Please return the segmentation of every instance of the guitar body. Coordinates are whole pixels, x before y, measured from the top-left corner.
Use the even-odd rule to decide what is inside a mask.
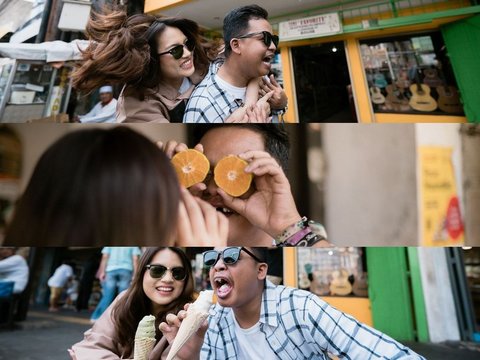
[[[301,273],[299,277],[299,285],[298,283],[299,288],[305,290],[309,290],[311,285],[311,281],[309,279],[307,274],[305,273]]]
[[[355,278],[352,289],[354,295],[362,297],[367,297],[368,295],[368,286],[367,277],[365,273],[362,273],[362,275],[358,277]]]
[[[409,101],[396,86],[392,85],[388,85],[386,89],[388,94],[387,93],[385,104],[389,110],[393,110],[398,112],[402,112],[407,111],[411,109],[409,103]]]
[[[318,271],[317,271],[313,273],[313,279],[311,283],[310,290],[312,292],[319,296],[325,296],[330,294],[330,288],[328,282],[322,274]]]
[[[385,103],[385,98],[383,94],[381,92],[380,88],[374,86],[370,88],[371,97],[371,101],[375,104],[379,105]]]
[[[438,102],[438,107],[443,111],[449,113],[463,113],[463,107],[460,101],[458,90],[452,86],[440,86],[436,89],[439,95]]]
[[[332,277],[333,275],[333,280],[331,281],[330,288],[330,293],[333,295],[337,295],[344,296],[348,295],[352,293],[352,286],[348,280],[348,273],[345,269],[341,269],[333,272]]]
[[[437,103],[434,98],[430,96],[430,89],[427,85],[418,83],[410,86],[410,90],[412,93],[412,97],[410,98],[409,105],[414,109],[418,111],[427,112],[434,111],[437,107]]]

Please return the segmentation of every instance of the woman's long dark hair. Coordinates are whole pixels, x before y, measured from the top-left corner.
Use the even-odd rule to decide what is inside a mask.
[[[193,276],[191,264],[185,253],[179,248],[169,247],[171,248],[159,247],[157,248],[147,248],[139,260],[138,268],[132,281],[131,285],[122,298],[117,302],[112,311],[112,316],[115,326],[115,333],[118,338],[116,339],[124,350],[123,356],[130,359],[133,355],[133,351],[135,332],[140,321],[144,316],[152,314],[152,305],[151,301],[145,294],[143,288],[143,279],[146,269],[146,265],[150,264],[153,257],[160,251],[168,249],[177,254],[181,260],[183,266],[187,271],[188,276],[186,277],[183,290],[180,296],[170,304],[164,306],[160,313],[153,314],[156,318],[155,326],[157,341],[162,335],[158,328],[159,323],[165,320],[167,314],[172,313],[176,314],[183,308],[185,304],[193,301]]]
[[[105,10],[105,14],[92,12],[92,16],[87,24],[86,32],[91,43],[83,52],[83,62],[75,71],[73,75],[73,86],[81,91],[89,92],[105,84],[126,84],[136,90],[142,98],[147,89],[155,89],[162,80],[156,42],[159,34],[163,32],[167,26],[177,28],[182,31],[187,38],[195,43],[194,60],[196,71],[206,73],[210,60],[206,53],[212,49],[213,45],[201,37],[198,24],[191,20],[180,18],[158,18],[154,16],[145,14],[138,14],[128,17],[124,11],[118,10]],[[212,57],[216,54],[213,50]]]
[[[158,146],[144,136],[129,128],[120,126],[112,129],[84,129],[71,132],[59,139],[47,149],[38,162],[26,189],[17,204],[11,221],[7,226],[4,243],[15,246],[127,246],[135,244],[139,246],[172,245],[180,196],[176,174],[168,158]]]

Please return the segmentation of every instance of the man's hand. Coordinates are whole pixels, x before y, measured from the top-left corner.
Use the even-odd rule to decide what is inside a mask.
[[[272,91],[273,91],[273,95],[269,100],[270,105],[272,109],[283,109],[287,106],[288,100],[284,90],[278,83],[275,79],[273,75],[270,75],[270,82],[263,77],[260,84],[259,95],[262,96]]]
[[[223,199],[225,205],[246,218],[251,223],[264,231],[273,237],[276,237],[288,227],[301,219],[296,207],[291,190],[289,182],[281,167],[271,155],[263,151],[249,151],[238,155],[250,163],[244,170],[254,175],[255,192],[246,199],[235,198],[225,193],[222,189],[218,189],[218,193]]]
[[[189,339],[177,354],[176,359],[199,359],[200,350],[204,340],[204,337],[208,327],[207,319],[193,336]],[[172,344],[177,334],[182,321],[184,320],[187,315],[187,311],[189,304],[185,304],[184,310],[179,311],[178,315],[172,314],[168,314],[165,322],[160,323],[159,329],[170,344]]]
[[[197,197],[193,196],[187,189],[181,187],[181,201],[179,205],[179,213],[177,227],[177,233],[176,246],[226,246],[228,234],[228,220],[223,214],[217,211],[213,206]]]

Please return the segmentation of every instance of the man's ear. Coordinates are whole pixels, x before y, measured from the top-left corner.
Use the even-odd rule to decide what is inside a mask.
[[[230,45],[232,52],[235,52],[237,54],[241,54],[240,43],[239,39],[234,38],[230,40]]]
[[[267,276],[268,266],[266,263],[260,263],[258,266],[257,276],[258,280],[265,280],[266,276]]]

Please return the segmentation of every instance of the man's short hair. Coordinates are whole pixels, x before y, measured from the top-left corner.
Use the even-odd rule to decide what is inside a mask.
[[[253,254],[263,262],[268,263],[268,248],[264,247],[251,247],[250,249]]]
[[[210,125],[202,124],[195,124],[191,127],[193,144],[190,144],[192,147],[200,142],[204,135],[209,131],[218,127],[223,128],[227,126],[231,126],[248,129],[261,135],[264,141],[265,151],[269,153],[279,164],[286,173],[288,168],[290,144],[288,133],[283,124],[208,124]]]
[[[230,41],[234,38],[244,34],[248,28],[249,24],[248,24],[251,19],[268,19],[268,12],[260,6],[256,5],[248,5],[231,10],[225,17],[223,24],[223,29],[225,48],[225,57],[229,56],[231,52]]]

